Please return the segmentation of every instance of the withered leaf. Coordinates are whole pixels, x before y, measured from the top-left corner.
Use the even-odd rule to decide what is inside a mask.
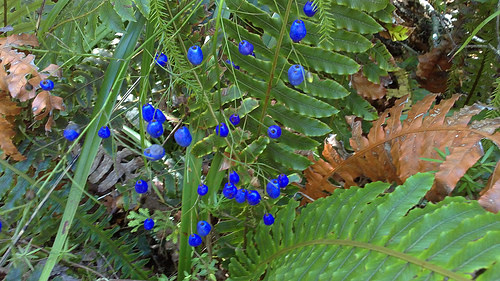
[[[387,94],[387,89],[383,85],[370,82],[362,73],[362,71],[360,71],[353,75],[352,76],[352,83],[353,87],[357,92],[358,94],[366,99],[374,100],[383,98]]]
[[[50,132],[52,124],[53,123],[52,114],[53,109],[64,110],[63,98],[52,95],[47,91],[41,91],[32,102],[32,110],[36,120],[40,120],[44,118],[49,114],[49,119],[46,125],[46,130]]]
[[[479,204],[489,211],[497,214],[500,209],[500,161],[496,166],[494,171],[491,176],[484,190],[480,193],[481,197],[478,200]]]
[[[340,177],[345,183],[345,187],[357,185],[356,178],[365,177],[375,181],[381,181],[402,183],[410,176],[418,172],[437,171],[434,185],[425,197],[432,201],[439,201],[452,192],[459,180],[466,172],[480,158],[483,153],[479,144],[481,139],[488,138],[500,146],[500,133],[494,133],[495,129],[500,128],[500,118],[483,120],[469,124],[471,118],[484,108],[481,104],[465,107],[450,117],[445,117],[457,99],[457,95],[431,108],[437,95],[428,95],[422,100],[413,105],[407,113],[407,117],[402,123],[400,119],[408,97],[397,100],[395,106],[385,111],[377,121],[373,122],[373,126],[366,137],[362,133],[360,121],[354,121],[352,125],[352,136],[350,143],[355,153],[344,160],[335,149],[327,147],[331,144],[325,143],[323,155],[331,167],[331,171],[326,177],[335,176]],[[442,163],[428,161],[421,158],[441,159],[436,150],[445,151],[447,147],[450,153]]]

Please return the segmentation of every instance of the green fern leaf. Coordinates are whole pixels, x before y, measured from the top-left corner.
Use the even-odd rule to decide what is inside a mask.
[[[332,74],[344,75],[349,74],[353,74],[358,71],[360,66],[353,60],[349,57],[332,52],[321,49],[299,44],[294,47],[300,52],[304,59],[303,62],[304,66],[306,65],[310,68]],[[290,48],[282,47],[283,53],[285,55],[290,52]]]
[[[329,10],[330,16],[334,18],[336,26],[340,28],[345,28],[350,31],[358,32],[364,34],[375,33],[383,30],[383,27],[379,24],[372,18],[368,15],[360,11],[355,10],[342,6],[336,5],[332,5]]]
[[[133,5],[132,0],[116,0],[114,3],[113,7],[119,16],[121,17],[122,21],[131,21],[135,22],[136,20],[134,14]]]
[[[363,11],[373,12],[378,11],[383,9],[389,4],[389,0],[368,0],[370,1],[364,0],[334,0],[337,4],[344,5],[354,9],[365,10]]]
[[[241,154],[241,159],[246,163],[250,163],[252,162],[262,153],[269,143],[269,139],[270,138],[261,136],[241,151],[240,156]]]
[[[300,115],[292,111],[281,105],[277,104],[273,106],[268,108],[268,112],[273,118],[286,126],[291,128],[296,131],[304,134],[310,136],[321,136],[326,134],[330,132],[331,130],[327,125],[316,119],[311,118]]]
[[[391,185],[379,182],[369,184],[363,189],[355,187],[348,190],[337,189],[332,196],[320,199],[308,205],[296,216],[297,202],[292,201],[275,215],[276,221],[271,227],[259,224],[254,235],[249,233],[246,251],[239,249],[229,265],[231,280],[298,280],[407,280],[415,278],[420,280],[439,279],[468,280],[480,269],[487,269],[478,277],[487,276],[491,281],[499,278],[498,260],[500,256],[500,242],[497,238],[500,233],[500,216],[485,211],[474,201],[470,202],[462,198],[448,198],[436,205],[429,203],[423,208],[414,208],[433,184],[433,174],[421,173],[413,176],[391,193],[384,193]]]
[[[307,158],[301,155],[292,152],[291,148],[288,147],[283,144],[271,142],[262,154],[261,157],[263,161],[274,165],[279,164],[291,169],[301,171],[307,168],[312,163]]]

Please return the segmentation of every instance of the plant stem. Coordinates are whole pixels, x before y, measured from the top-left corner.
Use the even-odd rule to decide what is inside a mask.
[[[48,280],[52,270],[60,258],[63,252],[63,248],[66,244],[70,229],[81,199],[84,187],[85,187],[92,163],[97,153],[101,140],[97,135],[98,130],[107,123],[120,90],[126,70],[130,60],[134,53],[135,45],[144,26],[146,19],[139,14],[136,22],[130,22],[124,35],[121,39],[115,51],[114,57],[120,59],[111,62],[107,68],[103,82],[99,92],[92,116],[94,120],[89,126],[77,165],[75,174],[59,229],[48,259],[44,267],[39,280],[44,281]],[[139,276],[146,278],[142,272],[136,272]]]
[[[257,135],[260,135],[261,130],[263,121],[266,114],[268,105],[270,101],[270,95],[271,89],[273,85],[274,75],[276,69],[281,47],[283,40],[284,35],[286,31],[290,10],[293,0],[288,0],[287,9],[286,7],[285,15],[282,20],[282,26],[280,31],[280,35],[277,41],[271,69],[268,83],[266,91],[266,95],[261,116],[259,121],[259,126],[257,130]]]
[[[184,280],[185,272],[190,272],[191,268],[191,257],[193,248],[188,243],[189,236],[194,228],[195,216],[195,204],[198,197],[196,190],[200,182],[202,159],[195,156],[191,153],[194,143],[198,142],[203,136],[203,131],[197,129],[197,124],[189,126],[192,133],[192,144],[186,149],[185,160],[185,165],[183,178],[182,197],[181,220],[179,261],[178,270],[178,280]]]

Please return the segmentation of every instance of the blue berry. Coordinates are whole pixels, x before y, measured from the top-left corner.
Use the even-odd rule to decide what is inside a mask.
[[[280,174],[278,177],[278,183],[279,187],[283,188],[287,186],[289,184],[289,180],[286,174]]]
[[[293,22],[290,29],[290,37],[293,41],[293,42],[297,43],[303,39],[306,35],[307,33],[305,25],[303,21],[298,19]]]
[[[142,113],[143,119],[147,122],[148,122],[152,121],[154,116],[155,110],[153,106],[150,104],[148,103],[142,106]]]
[[[232,65],[235,69],[239,70],[240,68],[240,66],[235,65],[235,64],[228,59],[227,58],[226,63],[227,63]]]
[[[230,116],[229,120],[231,123],[232,124],[235,126],[237,126],[240,122],[240,118],[238,114],[234,114]]]
[[[291,84],[295,86],[296,86],[302,83],[304,80],[305,73],[303,67],[300,65],[294,65],[290,67],[288,71],[288,79]]]
[[[102,138],[106,138],[110,137],[110,128],[109,130],[108,126],[104,126],[100,128],[98,132],[98,136]]]
[[[157,144],[154,144],[144,150],[144,156],[150,160],[158,160],[164,157],[165,155],[165,150],[162,146]]]
[[[141,179],[139,179],[136,183],[135,185],[135,189],[137,193],[142,194],[142,193],[146,193],[148,189],[148,182],[145,181]]]
[[[158,56],[158,54],[156,55],[155,60],[156,64],[158,64],[160,66],[164,67],[168,61],[168,57],[163,53],[159,54]]]
[[[271,225],[273,224],[275,219],[274,218],[272,214],[268,213],[267,213],[263,216],[264,224],[267,225]]]
[[[166,121],[166,118],[164,114],[160,109],[156,109],[154,115],[154,120],[162,124]]]
[[[240,179],[238,173],[236,171],[232,171],[229,176],[229,181],[234,184],[237,184],[238,183]]]
[[[269,137],[275,139],[280,137],[281,135],[281,128],[277,125],[273,125],[268,128],[268,133]]]
[[[145,220],[144,223],[144,227],[146,230],[150,230],[153,229],[154,225],[155,224],[153,219],[149,218]]]
[[[253,51],[251,55],[254,57],[257,57],[255,55],[255,51],[254,53]]]
[[[280,189],[278,184],[278,180],[276,179],[272,179],[266,186],[266,190],[269,196],[269,197],[274,199],[279,197],[280,193]]]
[[[235,196],[237,192],[237,189],[235,185],[231,183],[226,183],[224,188],[223,189],[223,194],[226,198],[231,199],[233,199]]]
[[[203,184],[200,184],[198,187],[197,191],[200,196],[203,196],[207,194],[208,190],[208,189],[207,185]]]
[[[247,193],[247,200],[250,206],[251,205],[256,205],[261,201],[261,197],[258,191],[254,190],[249,190]]]
[[[69,141],[73,141],[78,138],[79,134],[79,130],[78,125],[74,124],[70,124],[65,128],[63,132],[63,136]]]
[[[246,201],[247,191],[246,189],[239,189],[236,194],[235,197],[236,202],[239,203],[244,203]]]
[[[0,220],[0,233],[2,229],[2,224]]]
[[[239,52],[243,55],[249,55],[253,53],[254,47],[251,43],[245,40],[242,40],[239,44],[238,49],[239,47]]]
[[[197,224],[197,231],[200,236],[204,236],[208,235],[211,230],[211,225],[206,221],[199,221]]]
[[[191,144],[192,140],[192,137],[189,130],[186,126],[184,126],[180,128],[175,132],[174,137],[175,141],[181,146],[183,147],[187,147]]]
[[[226,124],[222,122],[218,126],[217,124],[215,131],[217,136],[218,134],[221,137],[227,137],[229,130]]]
[[[307,1],[303,8],[304,13],[309,17],[310,17],[314,16],[317,11],[317,6],[315,5],[313,5],[313,1]]]
[[[54,82],[52,80],[48,79],[44,80],[43,79],[40,83],[40,85],[41,89],[47,91],[51,91],[54,87]]]
[[[151,137],[156,138],[160,137],[163,133],[164,132],[163,127],[161,123],[156,121],[153,121],[149,123],[147,127],[147,133],[151,135]]]
[[[194,234],[194,233],[190,235],[188,241],[189,245],[193,247],[197,247],[197,246],[201,245],[202,241],[201,237],[197,234]]]
[[[187,57],[190,63],[194,65],[198,65],[202,63],[203,59],[203,54],[202,50],[199,46],[195,45],[195,46],[190,47],[187,54]]]

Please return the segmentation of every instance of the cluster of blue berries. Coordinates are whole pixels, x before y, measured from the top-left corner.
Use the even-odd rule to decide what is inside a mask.
[[[243,188],[239,189],[235,186],[240,180],[239,176],[236,171],[232,171],[229,175],[229,181],[225,185],[222,192],[225,197],[229,199],[234,199],[238,203],[243,203],[246,201],[250,205],[257,205],[262,200],[261,196],[259,192],[255,190],[248,190]],[[277,179],[273,179],[267,184],[266,189],[267,194],[270,198],[275,199],[279,197],[280,193],[280,188],[285,188],[289,183],[288,177],[284,174],[280,174]],[[274,218],[270,213],[266,213],[263,218],[265,224],[270,225],[274,223]],[[202,196],[207,193],[202,192],[209,189],[204,185],[200,185],[198,189],[198,193]],[[201,189],[202,193],[199,193]]]
[[[142,106],[142,115],[144,120],[148,123],[146,131],[151,137],[156,138],[160,137],[164,133],[163,124],[166,120],[166,117],[160,109],[156,109],[150,104],[148,103]]]
[[[210,232],[212,228],[210,224],[206,221],[201,220],[197,224],[197,233],[194,233],[189,236],[188,242],[190,246],[195,247],[199,246],[202,242],[202,238],[201,237],[207,236]]]

